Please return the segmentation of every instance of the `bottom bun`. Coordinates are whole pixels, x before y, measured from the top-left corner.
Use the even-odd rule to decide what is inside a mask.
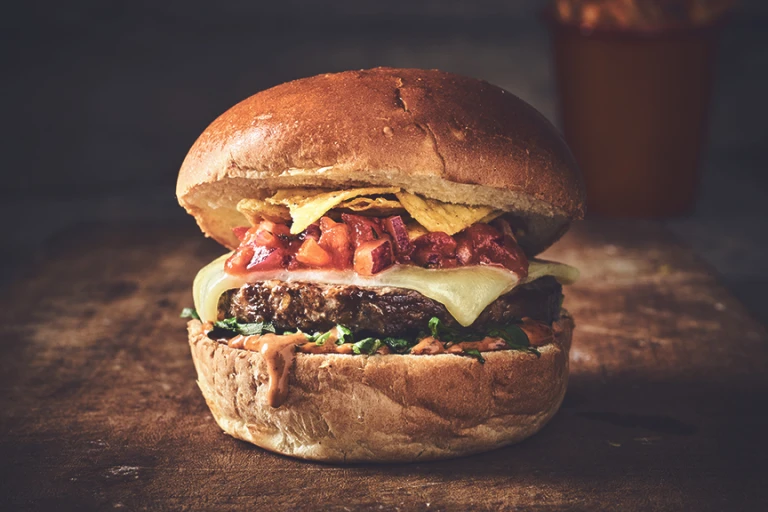
[[[568,380],[568,356],[574,322],[564,311],[561,319],[555,323],[556,342],[539,348],[541,356],[510,350],[483,353],[485,365],[474,359],[450,354],[430,355],[392,355],[298,354],[290,374],[288,397],[279,408],[270,407],[267,398],[268,376],[266,363],[261,353],[233,348],[208,338],[198,320],[189,321],[189,341],[198,377],[198,384],[218,425],[228,434],[274,452],[298,458],[332,462],[388,462],[444,459],[481,452],[518,442],[536,433],[555,413],[563,400]]]

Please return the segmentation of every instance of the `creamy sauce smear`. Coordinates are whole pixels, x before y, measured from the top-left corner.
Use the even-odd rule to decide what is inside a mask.
[[[245,336],[239,335],[232,338],[227,342],[230,347],[260,352],[267,365],[269,380],[267,398],[270,406],[276,408],[285,402],[288,392],[288,379],[291,367],[295,360],[296,345],[306,341],[306,337],[302,334],[284,335],[268,334],[257,336]]]

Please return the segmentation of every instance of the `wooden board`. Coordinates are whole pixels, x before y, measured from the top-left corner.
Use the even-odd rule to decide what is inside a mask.
[[[768,510],[766,455],[768,446],[768,335],[718,283],[710,270],[656,224],[595,222],[578,225],[548,256],[581,267],[583,279],[567,291],[566,305],[577,319],[570,387],[561,411],[540,434],[516,446],[458,460],[410,465],[362,465],[339,467],[297,461],[273,455],[222,434],[213,421],[197,387],[179,309],[191,305],[191,283],[197,269],[223,251],[189,228],[95,228],[53,241],[1,298],[3,325],[0,364],[0,509],[246,510],[267,509],[390,510],[542,509],[553,510]]]

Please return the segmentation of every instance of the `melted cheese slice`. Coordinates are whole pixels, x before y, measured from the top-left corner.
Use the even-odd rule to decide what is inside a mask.
[[[571,284],[578,278],[579,272],[573,267],[559,263],[531,260],[529,264],[529,275],[525,280],[519,280],[517,275],[501,267],[483,265],[450,269],[426,269],[410,265],[396,265],[385,271],[370,277],[361,276],[353,271],[323,270],[276,270],[252,273],[246,276],[233,276],[224,272],[224,263],[231,253],[215,260],[200,271],[195,279],[193,287],[194,302],[197,311],[203,321],[216,321],[218,312],[218,302],[222,294],[231,289],[239,288],[245,284],[269,280],[277,280],[289,282],[306,282],[367,287],[396,287],[414,290],[444,305],[451,315],[463,326],[470,326],[486,307],[500,296],[520,285],[546,275],[554,276],[561,284]]]

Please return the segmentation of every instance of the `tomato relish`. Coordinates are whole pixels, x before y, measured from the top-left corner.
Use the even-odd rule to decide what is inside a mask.
[[[527,275],[528,263],[526,256],[517,243],[507,222],[499,218],[491,224],[477,223],[452,236],[442,232],[430,232],[411,240],[401,215],[379,218],[343,213],[339,222],[325,216],[298,235],[291,235],[287,225],[264,220],[254,227],[239,227],[232,230],[241,242],[225,265],[226,273],[240,275],[258,271],[282,269],[294,270],[319,268],[341,270],[353,269],[360,275],[374,275],[396,264],[408,264],[428,268],[452,268],[482,264],[503,266],[523,278]]]

